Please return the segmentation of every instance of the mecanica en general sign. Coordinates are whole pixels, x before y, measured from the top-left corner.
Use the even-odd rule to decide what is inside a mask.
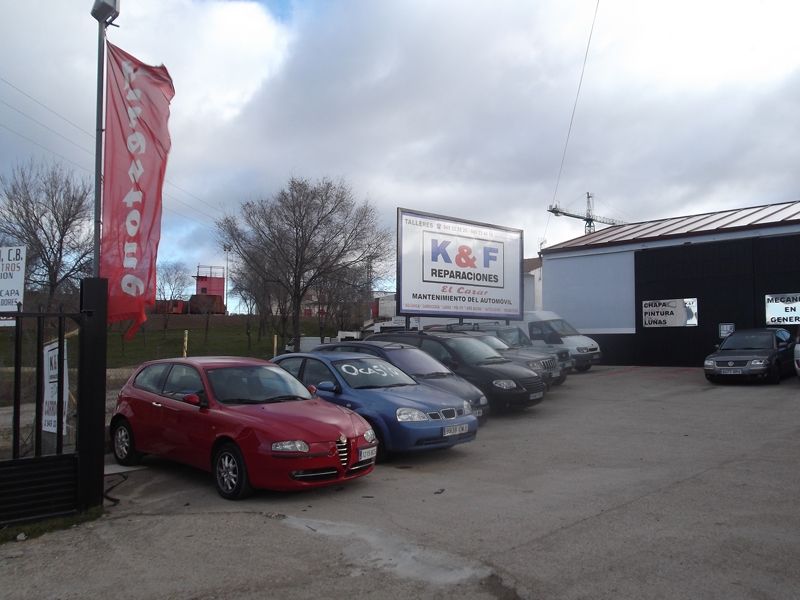
[[[800,293],[787,293],[783,294],[771,294],[765,296],[766,325],[783,325],[800,324]]]
[[[522,317],[522,273],[523,231],[399,208],[398,216],[398,315],[461,316],[512,319]]]

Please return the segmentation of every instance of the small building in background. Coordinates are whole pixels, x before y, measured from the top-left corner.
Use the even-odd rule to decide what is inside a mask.
[[[225,296],[226,288],[226,279],[225,268],[221,266],[211,266],[197,265],[197,275],[193,276],[196,281],[196,289],[188,303],[188,313],[193,314],[226,314]]]

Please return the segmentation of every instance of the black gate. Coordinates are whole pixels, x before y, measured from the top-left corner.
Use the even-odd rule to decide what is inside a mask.
[[[102,495],[105,435],[106,309],[107,281],[103,279],[84,279],[81,284],[80,313],[14,313],[15,327],[13,338],[12,401],[9,423],[0,423],[1,427],[11,430],[10,448],[0,455],[0,525],[80,513],[102,504]],[[69,373],[65,368],[67,338],[77,332],[77,384],[74,399],[64,385]],[[52,364],[45,370],[45,347],[51,350]],[[50,372],[52,380],[44,382],[44,373]],[[55,386],[48,395],[47,386]],[[46,396],[56,402],[45,402]]]

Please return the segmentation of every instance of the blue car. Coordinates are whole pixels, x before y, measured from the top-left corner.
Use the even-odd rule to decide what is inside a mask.
[[[315,386],[317,395],[325,400],[351,409],[368,421],[380,439],[379,452],[384,455],[393,452],[406,452],[449,447],[475,439],[479,424],[468,402],[451,394],[418,384],[408,375],[398,368],[380,358],[345,352],[321,353],[295,353],[278,356],[273,360],[307,386]]]

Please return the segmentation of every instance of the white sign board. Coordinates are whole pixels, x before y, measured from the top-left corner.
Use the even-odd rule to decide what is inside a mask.
[[[522,273],[523,231],[399,208],[398,213],[398,313],[404,315],[455,316],[515,319],[522,319]]]
[[[689,327],[698,325],[698,305],[697,298],[650,300],[642,302],[642,318],[643,326],[648,328],[657,327]]]
[[[785,325],[800,324],[800,293],[788,293],[784,294],[770,294],[765,296],[765,310],[766,314],[765,321],[767,325]]]
[[[59,350],[57,341],[43,346],[44,362],[43,378],[44,388],[42,430],[46,432],[57,433],[58,381]],[[67,410],[69,394],[67,351],[67,343],[65,339],[64,344],[63,369],[63,396],[64,400],[63,419],[63,435],[67,434]]]
[[[1,313],[18,312],[17,304],[23,302],[26,253],[26,248],[22,246],[13,246],[11,247],[0,247],[0,316],[8,316]],[[13,326],[16,322],[12,319],[6,319],[0,318],[0,326]]]

